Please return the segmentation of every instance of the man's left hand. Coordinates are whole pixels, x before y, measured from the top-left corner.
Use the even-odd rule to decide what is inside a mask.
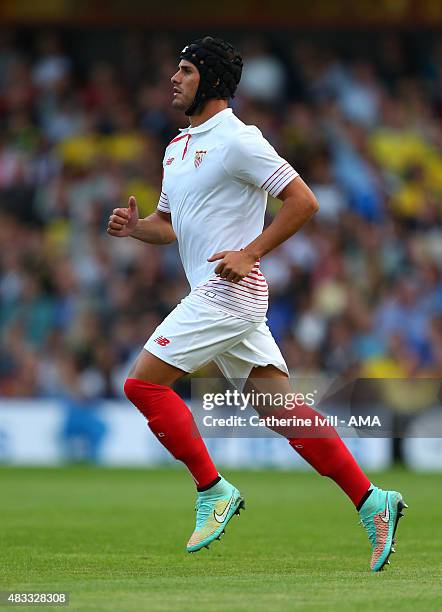
[[[210,262],[221,260],[215,269],[215,273],[221,277],[231,282],[237,283],[250,273],[256,262],[255,257],[249,253],[243,250],[239,251],[224,251],[216,253],[206,260]]]

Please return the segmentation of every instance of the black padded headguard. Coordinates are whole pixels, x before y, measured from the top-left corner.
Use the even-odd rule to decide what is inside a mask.
[[[232,45],[219,38],[208,36],[193,42],[185,47],[180,54],[180,60],[187,60],[196,66],[200,74],[200,82],[193,102],[185,112],[188,116],[192,115],[200,105],[209,99],[226,99],[233,98],[241,77],[243,63],[240,54],[236,52]]]

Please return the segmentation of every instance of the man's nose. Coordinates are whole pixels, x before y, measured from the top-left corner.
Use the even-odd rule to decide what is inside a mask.
[[[178,70],[171,78],[172,85],[173,84],[178,84],[179,82],[179,72]]]

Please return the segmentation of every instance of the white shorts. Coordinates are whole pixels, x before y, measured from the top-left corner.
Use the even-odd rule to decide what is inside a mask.
[[[191,373],[212,361],[216,362],[227,379],[247,379],[253,367],[271,364],[288,374],[288,369],[280,350],[265,322],[253,322],[242,319],[221,311],[201,300],[189,293],[156,329],[144,346],[146,350],[166,362],[186,372]]]

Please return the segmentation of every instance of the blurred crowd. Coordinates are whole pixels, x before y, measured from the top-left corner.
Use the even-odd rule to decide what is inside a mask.
[[[123,32],[110,47],[97,36],[89,51],[77,31],[65,37],[56,32],[36,32],[22,37],[7,31],[0,34],[0,396],[120,398],[127,370],[151,332],[189,290],[175,246],[153,247],[130,238],[118,239],[106,235],[107,220],[114,207],[125,205],[130,194],[136,195],[143,216],[156,209],[160,189],[163,148],[187,119],[172,109],[170,77],[176,70],[178,52],[186,41],[178,37],[139,32]],[[402,36],[379,34],[376,43],[350,53],[353,37],[343,33],[339,45],[294,37],[281,40],[235,33],[233,41],[243,53],[245,68],[233,109],[244,122],[257,125],[282,156],[286,157],[315,192],[321,207],[317,216],[300,232],[261,261],[272,295],[267,319],[290,368],[296,375],[321,373],[366,377],[442,376],[442,38],[416,41]],[[268,222],[278,209],[279,201],[269,199]]]

